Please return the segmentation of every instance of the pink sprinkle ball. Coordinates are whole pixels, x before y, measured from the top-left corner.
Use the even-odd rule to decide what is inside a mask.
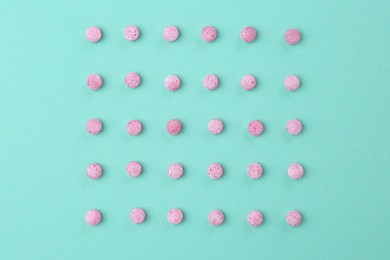
[[[221,177],[223,174],[223,169],[221,165],[217,163],[212,163],[208,168],[208,176],[213,179],[217,179]]]
[[[254,227],[261,225],[263,221],[263,217],[262,213],[256,210],[253,210],[248,214],[247,219],[248,224]]]
[[[240,83],[243,89],[248,90],[252,90],[256,85],[256,80],[254,76],[250,75],[246,75],[242,77]]]
[[[294,91],[298,89],[300,85],[300,81],[298,77],[293,75],[289,76],[287,76],[284,80],[284,86],[287,90],[292,91]]]
[[[181,177],[183,173],[183,166],[178,163],[172,163],[168,168],[168,176],[173,179],[177,179]]]
[[[88,76],[86,80],[86,85],[92,90],[97,90],[101,87],[103,82],[101,77],[97,74],[92,74]]]
[[[300,41],[300,32],[296,29],[290,29],[284,34],[284,38],[286,42],[287,43],[291,45],[296,44]]]
[[[132,161],[127,164],[126,169],[127,174],[131,177],[136,177],[140,175],[142,171],[142,166],[139,162],[135,161]]]
[[[215,28],[211,26],[207,26],[202,29],[201,34],[202,39],[206,42],[211,42],[215,40],[217,36],[217,32]]]
[[[182,130],[182,125],[180,121],[176,119],[171,119],[173,120],[168,121],[166,125],[166,131],[171,135],[178,135]]]
[[[211,134],[215,135],[220,134],[223,130],[224,126],[222,121],[219,119],[213,119],[209,121],[208,126],[208,130]]]
[[[88,211],[85,216],[85,220],[89,225],[94,226],[100,223],[101,219],[101,214],[98,210],[94,209],[92,209]]]
[[[240,33],[240,36],[243,41],[248,43],[254,41],[256,38],[256,30],[254,28],[247,26],[242,29]]]
[[[102,35],[101,30],[97,27],[94,26],[90,27],[86,30],[85,35],[86,39],[90,42],[94,43],[99,41],[100,40]]]
[[[86,128],[87,132],[93,135],[96,135],[100,133],[102,129],[102,124],[100,120],[96,118],[92,118],[94,119],[90,119],[86,124]]]
[[[142,125],[140,121],[136,120],[132,120],[127,123],[126,129],[129,134],[133,136],[136,136],[140,134],[142,130]]]
[[[258,163],[252,163],[248,166],[247,171],[247,175],[252,179],[257,179],[261,177],[263,173],[263,169],[261,165]]]
[[[137,73],[133,72],[129,72],[125,77],[124,81],[127,87],[134,89],[134,88],[138,87],[141,81],[140,77]]]
[[[224,214],[219,210],[214,210],[209,213],[208,218],[209,223],[213,225],[214,226],[218,226],[222,224],[224,220]]]
[[[140,208],[135,208],[131,210],[129,217],[131,222],[135,224],[140,224],[144,222],[145,218],[146,215],[144,210]]]
[[[217,88],[219,83],[218,77],[213,74],[209,74],[204,77],[203,82],[204,87],[209,90],[213,90]]]
[[[179,89],[181,83],[180,78],[174,75],[171,75],[167,77],[166,78],[164,82],[165,87],[170,91],[175,91]]]
[[[293,211],[289,211],[286,216],[286,220],[287,224],[291,226],[292,227],[298,226],[302,222],[302,218],[301,214],[297,211],[295,210],[291,210]]]
[[[248,125],[248,132],[253,136],[258,136],[262,134],[264,128],[262,122],[257,120],[252,120]]]
[[[132,25],[130,25],[125,28],[123,32],[124,38],[129,41],[134,41],[138,39],[139,35],[140,35],[139,30],[136,26]]]
[[[164,39],[170,42],[171,42],[175,41],[178,37],[179,36],[179,32],[177,28],[178,27],[172,26],[167,26],[169,27],[165,27],[163,31],[163,35]]]
[[[168,221],[172,224],[180,224],[182,222],[183,218],[183,214],[181,210],[177,208],[174,208],[168,211],[167,217]]]
[[[86,170],[86,173],[89,178],[93,179],[97,179],[101,176],[102,172],[102,167],[97,163],[92,163],[90,164],[89,164]]]
[[[289,134],[294,135],[298,135],[302,130],[302,125],[300,121],[295,119],[288,121],[286,125],[286,129]]]
[[[300,164],[294,163],[295,164],[291,164],[288,168],[288,173],[289,177],[296,180],[301,178],[304,173],[304,169],[303,168]]]

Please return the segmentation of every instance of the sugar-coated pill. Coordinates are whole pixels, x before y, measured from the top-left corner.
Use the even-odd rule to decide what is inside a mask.
[[[213,119],[209,121],[208,126],[208,130],[211,134],[215,135],[220,134],[223,130],[224,126],[222,121],[219,119]]]
[[[86,170],[86,173],[88,177],[92,179],[96,179],[100,177],[102,173],[102,167],[97,163],[92,163],[90,164],[89,164]]]
[[[139,162],[135,161],[132,161],[127,164],[126,169],[127,174],[131,177],[135,177],[139,176],[142,172],[142,166]]]
[[[257,179],[261,177],[263,173],[263,170],[262,166],[258,163],[252,163],[248,166],[247,170],[247,174],[249,178],[253,179]]]
[[[304,173],[304,169],[303,168],[300,164],[295,163],[290,165],[289,164],[288,171],[288,175],[293,179],[300,179]]]
[[[101,38],[102,34],[100,29],[98,28],[99,27],[94,26],[90,27],[86,30],[85,35],[86,39],[90,42],[98,42]]]
[[[220,164],[216,163],[212,163],[214,164],[209,165],[208,170],[208,176],[213,179],[217,179],[221,177],[223,174],[223,168]]]
[[[100,75],[96,74],[92,74],[88,76],[86,80],[86,85],[92,90],[97,90],[102,86],[103,82],[103,81]]]
[[[204,87],[209,90],[213,90],[217,88],[219,84],[219,80],[217,76],[213,74],[209,74],[204,77],[203,82]]]
[[[287,90],[292,91],[294,91],[298,89],[300,85],[300,79],[298,77],[294,75],[289,75],[291,76],[287,76],[284,80],[284,86]]]
[[[292,119],[287,122],[286,127],[287,132],[292,135],[298,135],[302,130],[302,123],[298,120],[296,119]]]
[[[299,42],[301,37],[300,32],[296,29],[288,29],[284,35],[285,42],[291,45],[296,44]]]
[[[263,217],[262,213],[257,210],[252,210],[247,216],[247,220],[248,224],[254,227],[261,225],[263,221]]]
[[[132,209],[129,215],[130,221],[135,224],[140,224],[144,222],[146,215],[144,210],[140,208],[136,208]]]
[[[163,35],[164,39],[170,42],[171,42],[175,41],[178,37],[179,36],[179,32],[177,28],[178,27],[172,26],[166,26],[163,31]]]
[[[289,211],[286,216],[286,220],[287,224],[293,227],[300,225],[302,221],[302,217],[300,213],[301,212],[299,212],[295,210],[291,210],[293,211]]]
[[[170,91],[175,91],[179,89],[181,84],[180,78],[179,77],[174,75],[171,75],[165,78],[167,79],[164,80],[164,84],[166,88]]]
[[[258,136],[262,134],[264,127],[261,121],[257,120],[252,120],[248,125],[248,132],[253,136]]]
[[[92,209],[88,211],[85,216],[85,220],[87,224],[94,226],[100,223],[101,219],[101,214],[98,210],[94,209]]]
[[[217,32],[215,28],[211,26],[207,26],[202,29],[201,34],[202,39],[206,42],[211,42],[215,40],[217,36]]]
[[[132,120],[127,123],[126,129],[129,134],[133,136],[139,135],[141,132],[143,127],[141,122],[137,120]]]
[[[87,132],[93,135],[96,135],[100,133],[102,129],[102,124],[100,120],[96,118],[92,118],[94,119],[90,119],[86,124],[86,128]]]
[[[247,43],[254,41],[256,38],[256,30],[253,28],[249,26],[248,26],[246,27],[245,27],[241,30],[240,35],[241,39],[245,42],[249,42]]]
[[[222,224],[224,220],[224,215],[222,211],[218,210],[214,210],[209,213],[208,218],[209,223],[213,225],[214,226],[218,226]]]
[[[129,25],[131,26],[127,26],[123,31],[124,38],[129,41],[133,41],[137,40],[140,34],[138,27],[133,25]]]
[[[141,81],[140,76],[138,74],[134,72],[129,72],[125,77],[124,81],[127,87],[131,88],[135,88],[138,87]]]
[[[172,163],[168,168],[168,176],[173,179],[177,179],[181,177],[183,174],[183,168],[181,164],[177,163]]]
[[[180,224],[182,222],[183,218],[183,214],[181,210],[177,208],[170,209],[167,215],[167,220],[172,224]]]
[[[166,131],[171,135],[178,135],[182,130],[182,125],[180,121],[176,119],[171,119],[173,120],[169,120],[166,124]]]
[[[241,87],[246,90],[252,90],[256,85],[256,78],[254,76],[247,74],[249,75],[245,75],[241,78],[240,83]]]

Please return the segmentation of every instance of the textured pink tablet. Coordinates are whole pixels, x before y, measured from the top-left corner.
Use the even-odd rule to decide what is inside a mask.
[[[214,210],[210,212],[208,218],[209,223],[215,226],[218,226],[222,224],[224,220],[224,214],[219,210]]]
[[[252,120],[248,125],[248,132],[253,136],[258,136],[262,134],[264,128],[262,122],[257,120]]]
[[[217,77],[213,74],[209,74],[204,77],[203,82],[204,87],[209,90],[213,90],[218,87],[219,81]]]
[[[302,130],[302,125],[300,121],[295,119],[288,121],[286,125],[286,129],[289,134],[294,135],[298,135]]]
[[[217,163],[212,163],[208,168],[208,176],[213,179],[217,179],[221,177],[223,174],[223,169],[221,165]]]
[[[174,75],[169,75],[171,76],[166,77],[165,81],[164,79],[164,84],[166,88],[170,91],[175,91],[179,89],[181,83],[180,78]]]
[[[126,169],[127,174],[131,177],[136,177],[140,175],[142,171],[142,167],[140,163],[136,161],[132,161],[127,164]]]
[[[257,163],[252,163],[248,166],[247,171],[247,175],[252,179],[257,179],[261,177],[263,173],[263,169],[261,165]]]
[[[247,43],[254,41],[256,37],[256,30],[253,28],[248,26],[246,27],[245,27],[241,30],[240,35],[241,39],[245,42],[249,42]]]
[[[92,209],[88,211],[85,216],[85,220],[87,223],[88,224],[94,226],[100,223],[101,219],[101,214],[98,210]]]
[[[102,128],[102,124],[100,120],[95,118],[94,119],[90,119],[86,124],[86,128],[87,132],[93,135],[99,134],[101,132]]]
[[[178,29],[174,26],[167,26],[169,27],[165,27],[163,31],[163,35],[164,39],[170,42],[174,41],[178,38],[179,34],[179,33]]]
[[[287,90],[292,91],[294,91],[298,89],[300,85],[300,81],[298,77],[293,75],[289,76],[287,76],[284,80],[284,86]]]
[[[88,177],[92,179],[96,179],[100,177],[102,173],[102,167],[97,163],[92,163],[90,164],[89,164],[86,170],[86,173]]]
[[[86,85],[92,90],[97,90],[101,87],[103,82],[101,77],[97,74],[90,74],[86,80]]]
[[[181,210],[177,208],[173,208],[168,212],[167,217],[168,221],[172,224],[180,224],[182,222],[183,218],[183,214]]]
[[[182,129],[182,125],[180,121],[176,119],[171,119],[173,120],[168,121],[166,125],[166,131],[171,135],[176,135],[180,133]]]
[[[284,34],[284,38],[286,42],[286,43],[291,44],[297,44],[300,40],[300,32],[298,30],[294,29],[290,29]]]
[[[295,210],[291,210],[293,211],[289,211],[286,216],[286,220],[287,224],[293,227],[297,226],[302,222],[302,218],[301,214],[297,211]]]
[[[211,134],[215,135],[220,134],[223,130],[224,126],[222,121],[219,119],[213,119],[209,121],[208,126],[208,130]]]
[[[300,164],[294,163],[295,164],[291,164],[288,168],[288,175],[293,179],[300,179],[302,176],[304,172],[303,168]]]
[[[217,36],[217,32],[215,28],[211,26],[207,26],[202,29],[201,34],[202,39],[206,42],[211,42],[215,40]]]
[[[245,75],[241,78],[240,85],[241,85],[243,89],[248,90],[252,90],[256,85],[256,80],[254,76],[250,75]]]
[[[125,77],[124,81],[127,87],[131,88],[135,88],[138,87],[141,81],[140,76],[138,74],[134,72],[129,72]]]
[[[248,214],[247,219],[248,224],[254,227],[261,225],[263,221],[263,217],[262,213],[256,210],[253,210]]]
[[[172,163],[168,168],[168,176],[174,179],[177,179],[181,177],[183,173],[183,167],[178,163]]]
[[[126,128],[127,131],[130,135],[135,136],[140,134],[142,130],[142,125],[140,121],[136,120],[132,120],[128,122]]]
[[[93,27],[88,28],[85,33],[85,35],[86,39],[90,42],[98,42],[100,40],[102,35],[101,30],[97,27],[93,26]]]
[[[146,215],[144,210],[140,208],[135,208],[131,210],[129,217],[131,222],[135,224],[140,224],[144,222],[145,218]]]
[[[123,32],[124,38],[129,41],[134,41],[138,39],[140,32],[139,34],[139,29],[135,26],[134,25],[130,25],[125,28]]]

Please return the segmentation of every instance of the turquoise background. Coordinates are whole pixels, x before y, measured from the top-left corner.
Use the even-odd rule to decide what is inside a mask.
[[[280,1],[143,1],[2,1],[0,12],[0,255],[1,259],[305,259],[385,259],[390,257],[389,240],[390,229],[389,122],[390,72],[389,1]],[[305,128],[301,135],[294,137],[285,133],[285,122],[293,117],[302,120]],[[101,118],[105,128],[99,136],[88,135],[85,130],[85,122],[92,117]],[[302,31],[302,40],[296,47],[285,44],[282,34],[292,26]],[[295,93],[286,92],[282,84],[284,76],[297,74],[302,80],[301,88]],[[180,207],[186,215],[183,224],[176,226],[167,223],[166,212],[173,207]],[[86,225],[83,214],[91,208],[101,209],[103,220],[96,228]],[[172,118],[180,118],[185,128],[179,136],[171,137],[165,131],[165,122]],[[183,83],[179,91],[172,93],[164,89],[163,80],[169,74],[179,74]],[[143,163],[144,171],[140,178],[132,179],[125,174],[125,166],[131,159]],[[102,178],[94,181],[85,176],[85,167],[96,160],[105,168]],[[251,92],[243,91],[238,84],[241,76],[249,72],[258,78],[258,86]],[[261,179],[251,181],[244,172],[250,162],[261,162],[265,171]],[[85,29],[93,25],[101,27],[104,35],[100,43],[92,44],[84,39]],[[92,73],[102,74],[104,85],[97,93],[86,89],[85,78]],[[206,176],[207,165],[215,161],[224,165],[225,175],[216,182]],[[168,178],[166,172],[168,165],[176,160],[186,168],[183,178],[175,181]],[[200,39],[200,29],[208,24],[218,28],[218,39],[208,45]],[[300,227],[290,228],[285,222],[285,213],[297,208],[305,217]],[[299,162],[306,168],[302,180],[292,181],[285,172],[291,162]],[[222,82],[215,92],[205,91],[201,82],[207,73],[216,73]],[[138,41],[130,43],[123,40],[122,31],[129,24],[138,25],[142,34]],[[207,122],[217,116],[225,122],[225,131],[219,136],[211,136],[207,131]],[[162,37],[162,28],[173,23],[181,30],[178,42],[168,43]],[[207,223],[208,212],[218,207],[225,213],[226,222],[218,228]],[[138,137],[130,137],[124,129],[130,119],[140,119],[144,125],[144,132]],[[148,219],[141,225],[133,225],[127,217],[133,207],[144,207]],[[250,44],[243,43],[238,36],[241,28],[248,25],[255,27],[258,33],[256,41]],[[246,131],[247,123],[257,118],[264,122],[265,130],[261,137],[253,138]],[[128,71],[137,71],[143,79],[140,87],[132,90],[125,87],[123,80]],[[264,224],[254,229],[246,223],[246,214],[253,209],[263,211]]]

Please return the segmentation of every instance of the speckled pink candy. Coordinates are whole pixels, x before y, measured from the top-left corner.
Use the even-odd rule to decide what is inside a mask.
[[[163,31],[163,35],[164,39],[170,42],[171,42],[175,41],[178,37],[179,36],[179,32],[177,28],[174,26],[167,26],[169,27],[165,27]]]
[[[96,179],[100,177],[102,173],[102,167],[97,163],[92,163],[90,164],[89,164],[86,170],[86,173],[88,177],[92,179]]]
[[[263,169],[261,165],[257,163],[252,163],[248,166],[247,171],[247,175],[252,179],[257,179],[261,177],[263,173]]]
[[[171,135],[175,135],[179,134],[182,130],[182,125],[180,121],[176,119],[171,119],[173,120],[168,121],[166,125],[166,131]]]
[[[294,29],[290,29],[284,34],[284,38],[286,42],[286,43],[291,44],[297,44],[300,40],[300,32],[298,30]]]
[[[170,91],[175,91],[179,89],[180,87],[181,82],[179,78],[180,77],[178,77],[174,75],[171,75],[165,78],[167,79],[164,80],[164,84],[166,88]]]
[[[88,211],[85,216],[85,220],[87,223],[88,224],[94,226],[100,223],[101,219],[101,214],[98,210],[92,209]]]
[[[284,86],[287,90],[292,91],[294,91],[298,89],[300,85],[300,81],[298,77],[293,75],[289,75],[291,76],[287,76],[284,80]]]
[[[85,35],[86,39],[90,42],[98,42],[100,40],[102,35],[101,30],[97,27],[93,26],[93,27],[88,28],[85,33]]]
[[[240,86],[241,85],[243,89],[248,90],[252,90],[256,85],[256,80],[254,76],[250,75],[245,75],[241,78],[240,82]]]
[[[178,163],[172,163],[168,168],[168,176],[172,178],[173,179],[177,179],[181,177],[183,173],[183,167]]]
[[[224,220],[224,214],[219,210],[214,210],[209,213],[208,218],[209,223],[213,225],[214,226],[218,226],[222,224]]]
[[[170,210],[167,215],[167,220],[172,224],[180,224],[182,222],[183,218],[183,214],[181,210],[177,208],[174,208]]]
[[[86,128],[87,132],[93,135],[99,134],[101,132],[102,128],[102,124],[100,120],[95,118],[90,120],[86,123]]]
[[[129,41],[134,41],[138,39],[139,35],[140,35],[139,30],[136,26],[132,25],[130,25],[125,28],[123,32],[124,38]]]
[[[138,87],[141,81],[140,76],[138,74],[134,72],[129,72],[125,77],[124,81],[127,87],[131,88],[135,88]]]
[[[127,164],[126,169],[127,174],[131,177],[135,177],[139,176],[142,172],[142,165],[140,163],[136,161],[132,161]]]
[[[286,216],[286,220],[287,224],[293,227],[297,226],[302,222],[302,218],[301,214],[297,211],[295,210],[291,210],[293,211],[289,211]]]
[[[135,224],[140,224],[144,222],[145,218],[146,215],[144,210],[140,208],[135,208],[131,210],[129,217],[131,222]]]
[[[217,88],[219,83],[218,77],[213,74],[209,74],[204,77],[203,82],[204,87],[209,90],[213,90]]]
[[[291,164],[288,168],[288,175],[293,179],[300,179],[304,173],[304,169],[303,168],[300,164],[294,163],[295,164]]]
[[[288,121],[286,125],[286,129],[289,134],[294,135],[298,135],[302,130],[302,125],[300,121],[295,119]]]
[[[89,88],[93,90],[97,90],[101,87],[103,82],[101,77],[97,74],[92,74],[88,76],[86,80],[86,84],[88,87]]]
[[[213,179],[217,179],[221,177],[223,174],[223,168],[220,164],[216,163],[212,163],[208,168],[208,176]]]
[[[140,134],[142,130],[142,123],[140,121],[136,120],[132,120],[127,123],[126,129],[129,134],[133,136],[136,136]]]
[[[246,27],[245,27],[241,30],[240,35],[241,39],[245,42],[249,42],[247,43],[254,41],[256,38],[256,30],[253,28],[248,26]]]
[[[211,26],[207,26],[202,29],[201,34],[202,39],[206,42],[211,42],[215,40],[217,36],[217,32],[215,28]]]
[[[224,126],[222,121],[219,119],[213,119],[209,121],[208,126],[208,130],[211,134],[215,135],[220,134],[223,130]]]
[[[247,219],[248,224],[254,227],[261,225],[263,221],[263,217],[262,213],[256,210],[253,210],[248,214]]]
[[[264,128],[262,122],[257,120],[252,120],[248,125],[248,132],[253,136],[258,136],[262,134]]]

